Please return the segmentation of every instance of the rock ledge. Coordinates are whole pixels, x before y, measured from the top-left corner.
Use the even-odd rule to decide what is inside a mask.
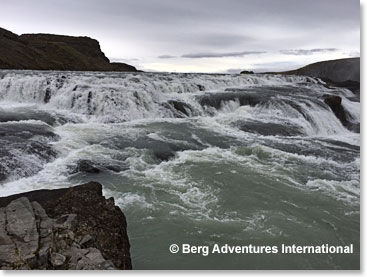
[[[107,269],[132,269],[129,248],[130,248],[126,228],[126,218],[119,208],[115,206],[113,198],[107,199],[102,195],[102,185],[93,181],[83,185],[62,189],[33,191],[16,195],[0,198],[0,269]]]

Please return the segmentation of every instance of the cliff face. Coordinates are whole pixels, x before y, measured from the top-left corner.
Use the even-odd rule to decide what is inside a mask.
[[[38,190],[0,198],[0,269],[107,269],[131,269],[130,248],[126,227],[126,218],[119,208],[115,206],[113,198],[106,199],[102,194],[102,187],[100,183],[91,182],[86,184],[70,188],[50,190]]]
[[[44,70],[66,70],[89,71],[127,71],[132,72],[137,71],[135,67],[122,63],[111,63],[101,50],[98,40],[87,37],[77,37],[56,35],[44,34],[27,34],[18,36],[4,29],[0,28],[0,69],[21,69]]]
[[[349,58],[345,59],[342,59],[326,61],[319,62],[308,65],[299,69],[280,73],[284,74],[288,74],[303,75],[313,77],[319,77],[327,79],[334,82],[342,82],[351,81],[360,82],[360,58]]]

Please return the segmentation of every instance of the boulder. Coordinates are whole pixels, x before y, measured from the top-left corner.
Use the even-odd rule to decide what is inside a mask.
[[[40,219],[36,217],[31,202],[25,197],[21,197],[10,202],[6,207],[2,208],[2,212],[0,214],[0,238],[1,243],[0,252],[0,267],[9,267],[14,269],[23,268],[21,269],[36,267],[38,258],[36,256],[39,246],[40,233],[37,227]]]
[[[97,174],[101,172],[102,171],[107,170],[115,172],[119,172],[124,171],[129,169],[129,165],[127,163],[123,163],[123,162],[117,164],[95,163],[91,161],[87,160],[79,160],[75,166],[69,166],[69,171],[72,175],[73,174],[80,172],[95,174]]]
[[[360,129],[359,124],[350,122],[348,119],[348,115],[346,111],[344,109],[342,105],[342,99],[340,96],[330,95],[324,95],[324,102],[328,105],[335,115],[345,127],[354,132],[360,133]]]
[[[167,102],[172,108],[173,106],[174,111],[178,112],[177,115],[177,117],[180,117],[189,116],[191,111],[191,107],[187,104],[184,102],[176,100],[170,100]]]
[[[329,95],[324,98],[324,102],[329,106],[337,118],[341,121],[343,125],[345,125],[349,122],[347,120],[345,111],[341,103],[342,103],[342,99],[340,96],[330,95]]]
[[[51,262],[52,266],[54,266],[56,268],[60,267],[65,264],[66,260],[66,257],[64,255],[57,253],[52,253],[51,256]]]
[[[156,159],[161,162],[164,161],[168,161],[174,158],[175,156],[175,151],[171,149],[167,148],[168,149],[157,149],[153,151],[153,154]]]
[[[324,102],[334,110],[335,109],[339,109],[341,107],[342,99],[340,96],[330,95],[325,95],[325,97]]]
[[[197,85],[199,90],[200,91],[205,91],[205,86],[203,85],[199,84]]]
[[[93,173],[95,174],[100,173],[100,169],[94,166],[90,161],[86,160],[81,160],[79,161],[78,161],[76,166],[72,173],[82,172],[89,173]]]
[[[39,233],[36,226],[36,218],[31,204],[27,198],[22,197],[11,202],[5,209],[6,218],[7,222],[6,227],[8,234],[13,240],[17,250],[19,261],[26,264],[31,267],[34,266],[37,259],[35,255],[38,248],[39,237]]]
[[[7,228],[5,208],[0,208],[0,262],[0,268],[7,266],[8,264],[12,264],[16,263],[19,259],[19,254],[18,256],[17,248],[11,237],[12,236],[9,236],[7,232]]]
[[[288,123],[284,122],[283,124],[278,123],[268,122],[267,123],[259,121],[253,120],[247,120],[244,122],[238,122],[234,124],[236,127],[245,132],[253,133],[265,136],[294,136],[303,135],[302,130],[298,129],[297,125],[292,125]]]

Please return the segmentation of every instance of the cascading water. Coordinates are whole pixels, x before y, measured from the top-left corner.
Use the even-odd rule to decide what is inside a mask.
[[[328,243],[332,245],[354,244],[359,250],[359,207],[360,135],[344,126],[324,101],[325,95],[340,95],[348,121],[357,126],[360,121],[360,103],[353,101],[353,93],[347,89],[325,87],[321,80],[299,76],[261,75],[233,75],[70,72],[0,71],[0,196],[42,188],[64,187],[93,180],[103,183],[105,193],[115,198],[127,217],[133,264],[134,268],[193,268],[260,268],[323,268],[326,264],[332,268],[349,268],[359,263],[359,251],[347,257],[335,255],[295,255],[291,257],[248,255],[202,257],[194,255],[180,259],[168,252],[170,243],[189,243],[193,245],[211,245],[215,243],[235,245],[278,245],[282,243],[305,245]],[[101,170],[99,174],[81,171],[77,166],[81,161]]]
[[[305,77],[250,76],[252,77],[220,75],[159,74],[155,74],[91,73],[82,74],[78,73],[40,73],[30,72],[21,75],[9,72],[1,79],[0,86],[1,93],[0,99],[6,101],[13,101],[19,103],[29,103],[42,104],[44,108],[64,110],[78,114],[89,115],[99,122],[122,122],[145,118],[164,118],[175,117],[177,111],[171,101],[179,100],[187,104],[187,108],[192,107],[194,115],[205,115],[203,108],[198,105],[196,97],[202,95],[204,91],[216,91],[230,87],[241,87],[282,84],[291,84],[295,82],[305,82],[316,83],[315,80]]]

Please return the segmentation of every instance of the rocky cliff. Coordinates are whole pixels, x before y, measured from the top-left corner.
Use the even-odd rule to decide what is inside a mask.
[[[281,72],[282,74],[303,75],[313,77],[320,77],[329,80],[333,82],[344,82],[349,81],[360,82],[360,58],[345,58],[347,59],[342,59],[326,61],[319,62],[308,65],[299,69],[285,72]]]
[[[122,63],[111,63],[101,50],[98,40],[87,37],[77,37],[46,34],[25,34],[19,36],[0,27],[0,69],[19,69],[42,70],[64,70],[87,71],[127,71],[132,72],[137,71],[135,67]]]
[[[86,184],[74,187],[62,189],[33,191],[11,196],[0,198],[0,269],[132,269],[129,249],[130,247],[126,229],[126,218],[119,208],[115,206],[113,198],[105,199],[102,194],[102,187],[100,183],[91,182]]]

